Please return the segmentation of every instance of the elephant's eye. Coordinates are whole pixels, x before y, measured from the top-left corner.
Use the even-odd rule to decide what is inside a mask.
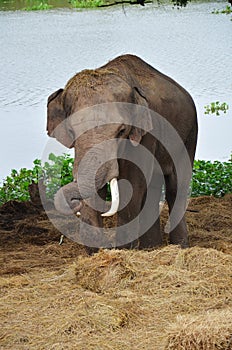
[[[126,127],[124,126],[120,128],[118,132],[117,137],[121,137],[125,135],[126,129]]]

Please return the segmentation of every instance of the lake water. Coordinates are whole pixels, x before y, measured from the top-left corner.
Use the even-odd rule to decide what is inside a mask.
[[[78,11],[67,9],[56,9],[43,12],[5,11],[0,13],[0,58],[0,113],[1,126],[0,149],[0,181],[9,174],[12,168],[30,167],[35,158],[40,158],[48,139],[46,132],[46,100],[51,93],[64,85],[71,76],[82,69],[98,67],[120,54],[131,53],[138,55],[156,68],[175,79],[189,91],[194,99],[198,110],[200,131],[197,152],[197,159],[228,159],[232,150],[231,134],[232,130],[232,72],[231,68],[232,46],[232,23],[229,15],[212,15],[212,9],[225,9],[226,1],[216,3],[191,3],[185,8],[178,10],[168,6],[147,5],[143,8],[139,6],[126,6],[124,12],[121,6],[97,10]],[[204,105],[217,100],[228,103],[230,107],[228,114],[219,117],[204,115]]]

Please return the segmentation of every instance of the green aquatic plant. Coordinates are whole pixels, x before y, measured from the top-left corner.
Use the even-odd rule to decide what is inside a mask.
[[[179,9],[181,7],[186,7],[187,5],[191,0],[171,0],[174,6],[175,6]],[[159,1],[158,2],[159,4]]]
[[[212,14],[231,14],[232,12],[232,7],[229,5],[227,5],[225,9],[221,10],[215,9],[212,11]]]
[[[205,110],[205,112],[204,113],[209,115],[210,114],[217,114],[215,115],[220,116],[220,112],[223,112],[224,114],[228,111],[229,107],[229,105],[225,102],[221,103],[218,101],[214,102],[213,102],[209,105],[204,106]]]

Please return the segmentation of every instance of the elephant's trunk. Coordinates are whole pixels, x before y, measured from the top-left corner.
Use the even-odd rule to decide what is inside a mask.
[[[65,215],[71,215],[71,214],[79,212],[82,206],[81,198],[77,184],[78,183],[72,182],[62,187],[55,195],[54,199],[54,203],[56,210]]]
[[[89,151],[84,153],[84,157],[79,154],[76,155],[74,165],[73,174],[76,181],[75,181],[64,186],[59,190],[55,196],[54,203],[57,210],[66,215],[79,212],[81,208],[81,201],[96,196],[97,192],[106,185],[106,183],[110,181],[110,185],[112,193],[112,206],[109,212],[105,213],[104,217],[112,215],[118,210],[119,199],[117,182],[116,177],[118,177],[119,171],[117,159],[117,144],[114,140],[112,147],[103,147],[102,143],[92,147]],[[81,147],[77,148],[81,150]]]
[[[82,200],[91,196],[87,195],[84,199],[80,194],[77,183],[73,182],[62,187],[56,194],[54,198],[54,203],[56,210],[65,215],[78,214],[82,207]],[[104,217],[108,217],[113,215],[118,212],[119,202],[119,193],[117,179],[113,178],[110,182],[110,187],[112,200],[111,207],[106,213],[100,214]]]

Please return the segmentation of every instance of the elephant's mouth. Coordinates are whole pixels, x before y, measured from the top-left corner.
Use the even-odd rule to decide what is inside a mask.
[[[79,201],[79,204],[74,206],[73,208],[72,206],[72,212],[78,216],[82,215],[81,214],[80,212],[83,206],[83,202],[81,201]],[[72,198],[71,201],[71,203],[74,203],[79,200],[75,198]]]

